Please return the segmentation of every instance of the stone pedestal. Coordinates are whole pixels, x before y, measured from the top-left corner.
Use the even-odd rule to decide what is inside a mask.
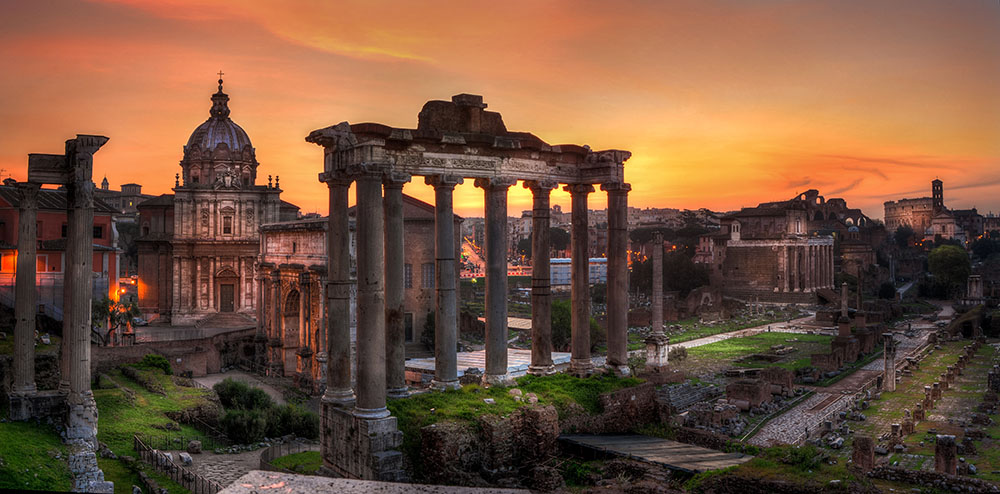
[[[941,390],[940,383],[935,381],[932,385],[931,399],[935,401],[940,399],[941,397]]]
[[[916,408],[913,413],[913,419],[916,421],[920,421],[925,420],[925,414],[924,407],[922,403],[918,403]]]
[[[884,343],[883,374],[883,391],[896,391],[896,343],[891,333],[886,336]]]
[[[954,435],[937,435],[935,449],[935,471],[941,473],[952,475],[956,475],[958,462],[957,455],[957,447]]]
[[[348,409],[329,403],[323,403],[323,419],[322,428],[326,432],[323,436],[323,469],[337,476],[356,479],[385,481],[390,482],[405,482],[407,478],[403,466],[403,456],[398,450],[402,443],[402,433],[398,430],[396,417],[388,417],[371,419],[356,416]]]
[[[662,332],[652,334],[645,340],[646,346],[646,368],[649,370],[658,371],[668,367],[669,337],[665,336]]]
[[[49,417],[64,417],[66,412],[66,394],[59,391],[52,390],[50,391],[39,391],[29,394],[23,394],[13,393],[8,396],[10,405],[9,416],[10,420],[19,421]]]
[[[861,472],[866,473],[870,471],[874,468],[874,442],[873,437],[861,435],[856,435],[853,441],[852,462],[855,468],[859,469]]]

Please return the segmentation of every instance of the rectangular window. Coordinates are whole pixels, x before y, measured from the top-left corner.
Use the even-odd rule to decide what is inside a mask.
[[[46,271],[47,263],[47,255],[36,255],[36,272],[42,273]]]
[[[223,234],[232,234],[232,216],[224,216],[223,219]]]
[[[67,238],[68,234],[68,225],[64,223],[61,227],[61,237],[63,238]]]
[[[413,281],[412,264],[406,263],[404,266],[404,287],[408,289],[413,287]]]
[[[422,279],[421,288],[435,288],[435,282],[434,278],[435,274],[434,269],[435,268],[434,263],[424,263],[422,266],[422,274],[421,272]]]
[[[103,237],[103,226],[96,225],[94,226],[93,227],[93,238],[98,239],[104,238]]]
[[[404,313],[404,341],[408,343],[413,342],[413,331],[414,319],[412,313]]]

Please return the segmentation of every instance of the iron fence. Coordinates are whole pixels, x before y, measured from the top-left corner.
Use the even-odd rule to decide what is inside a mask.
[[[141,460],[194,494],[215,494],[222,490],[223,486],[217,482],[204,478],[198,473],[175,463],[164,453],[147,445],[138,435],[134,435],[134,448]]]
[[[164,433],[160,434],[143,434],[142,438],[143,442],[154,449],[163,450],[186,450],[189,442],[193,440],[201,441],[203,450],[213,450],[219,448],[225,448],[231,445],[229,441],[220,437],[214,437],[210,435],[200,436],[187,436],[181,433],[173,434]],[[206,423],[205,427],[209,427]]]

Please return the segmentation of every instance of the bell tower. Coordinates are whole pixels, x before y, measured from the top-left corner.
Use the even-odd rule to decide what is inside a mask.
[[[943,210],[944,209],[943,198],[943,183],[940,179],[936,179],[932,181],[932,206],[935,214]]]

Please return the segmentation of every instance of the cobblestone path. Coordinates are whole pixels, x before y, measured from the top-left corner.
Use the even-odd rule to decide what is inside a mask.
[[[211,451],[191,455],[193,460],[192,468],[206,479],[218,482],[224,487],[231,484],[240,477],[254,470],[260,470],[260,455],[266,450],[262,449],[234,454],[216,454]],[[178,459],[180,451],[171,451],[174,462],[180,464]],[[309,450],[319,451],[319,445],[313,445]]]

